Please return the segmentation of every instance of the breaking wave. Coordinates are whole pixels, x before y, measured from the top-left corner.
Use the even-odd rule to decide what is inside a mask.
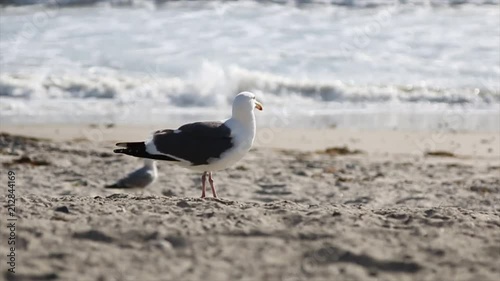
[[[230,103],[236,93],[247,90],[255,92],[270,102],[278,104],[284,100],[294,99],[310,103],[348,102],[353,103],[380,103],[386,102],[459,104],[477,106],[500,103],[499,88],[444,88],[421,85],[360,85],[337,80],[325,81],[306,79],[299,79],[245,69],[235,66],[226,67],[205,63],[197,73],[186,78],[170,77],[159,74],[137,75],[102,69],[92,68],[88,72],[76,74],[14,74],[4,73],[0,74],[0,97],[7,98],[38,100],[63,99],[109,99],[123,102],[137,100],[154,100],[168,103],[178,107],[206,107]]]

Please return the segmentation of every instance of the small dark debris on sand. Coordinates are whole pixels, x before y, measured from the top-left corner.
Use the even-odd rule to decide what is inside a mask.
[[[184,200],[180,200],[176,205],[181,208],[189,208],[192,206],[189,203]]]
[[[189,243],[188,243],[187,239],[181,236],[175,235],[170,235],[164,238],[166,240],[171,243],[171,245],[175,248],[183,248],[187,246],[188,246]]]
[[[59,206],[61,207],[57,207],[55,210],[56,212],[69,213],[69,208],[66,206]]]
[[[18,142],[22,141],[27,142],[49,141],[51,140],[44,138],[31,137],[18,135],[8,134],[10,133],[1,132],[0,135],[0,140],[13,140]]]
[[[330,147],[324,150],[325,151],[320,151],[319,153],[331,155],[349,155],[362,154],[363,152],[363,151],[355,149],[356,150],[352,150],[347,147],[348,146],[345,146],[341,147]]]
[[[32,157],[28,156],[21,156],[20,158],[16,159],[15,159],[9,164],[14,164],[12,165],[19,164],[28,164],[34,166],[45,166],[50,165],[50,162],[47,161],[42,159],[36,159]]]
[[[427,151],[423,154],[426,156],[435,157],[455,157],[457,156],[453,153],[445,151]]]
[[[305,254],[305,258],[309,261],[319,265],[335,263],[352,263],[366,268],[367,269],[378,271],[401,272],[413,273],[422,269],[422,266],[414,262],[394,260],[380,260],[365,254],[358,254],[333,246],[329,245]]]
[[[498,188],[494,188],[485,186],[474,185],[470,187],[470,191],[471,191],[483,194],[488,193],[493,193],[498,192]]]
[[[74,233],[73,237],[79,239],[84,239],[99,242],[111,243],[114,239],[111,237],[100,231],[96,230],[91,230],[87,231]]]

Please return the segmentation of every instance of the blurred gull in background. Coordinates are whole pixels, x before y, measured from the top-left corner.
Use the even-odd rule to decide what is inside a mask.
[[[119,180],[115,183],[111,185],[107,185],[106,188],[144,188],[152,184],[156,180],[157,176],[157,169],[155,161],[151,159],[144,159],[144,165],[140,168],[130,173],[126,176]]]

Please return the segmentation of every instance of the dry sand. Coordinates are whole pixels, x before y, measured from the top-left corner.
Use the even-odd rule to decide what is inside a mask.
[[[200,175],[167,163],[159,163],[159,180],[144,191],[111,190],[102,188],[142,164],[140,160],[111,153],[115,140],[140,140],[155,127],[43,126],[1,127],[0,158],[5,196],[8,169],[16,172],[17,242],[16,274],[6,273],[7,228],[0,228],[1,279],[13,280],[347,280],[498,280],[500,273],[500,139],[499,133],[419,132],[362,132],[335,130],[260,129],[256,147],[235,167],[215,174],[220,200],[200,199]],[[6,197],[1,195],[1,224],[6,222]],[[30,135],[38,138],[19,137],[14,135]],[[435,151],[438,156],[425,155]]]

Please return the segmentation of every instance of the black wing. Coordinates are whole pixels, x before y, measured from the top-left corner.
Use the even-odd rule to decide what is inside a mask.
[[[231,131],[227,126],[220,122],[197,122],[184,125],[176,130],[164,130],[155,132],[153,138],[153,142],[157,150],[162,153],[191,162],[193,166],[208,164],[209,158],[219,158],[221,154],[233,147],[231,135]]]

